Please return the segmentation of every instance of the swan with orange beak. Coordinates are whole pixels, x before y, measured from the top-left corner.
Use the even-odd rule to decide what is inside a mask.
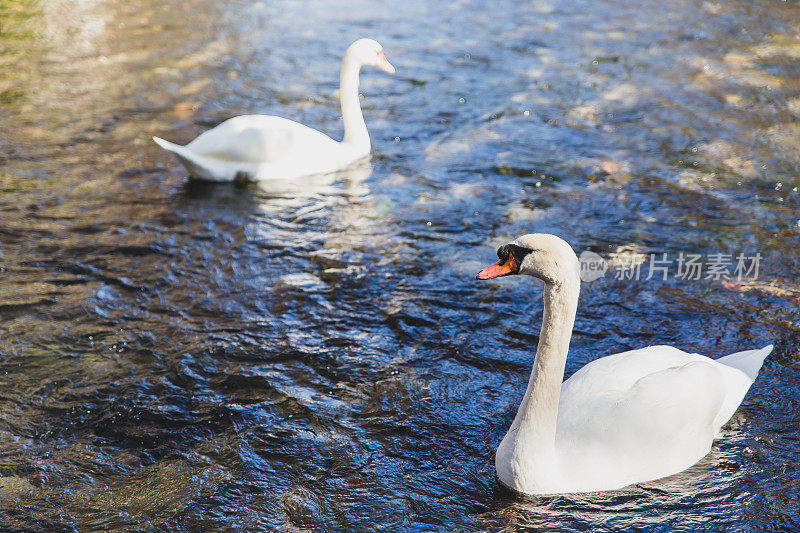
[[[388,61],[381,45],[372,39],[358,39],[347,50],[342,61],[339,95],[344,125],[344,137],[340,143],[321,132],[285,118],[263,115],[243,115],[229,119],[183,146],[156,137],[152,138],[159,146],[175,154],[194,178],[216,182],[286,180],[317,174],[325,174],[339,171],[370,155],[371,143],[359,102],[359,74],[362,66],[375,66],[392,75],[396,70]]]
[[[526,256],[531,250],[519,245],[515,242],[511,242],[498,248],[497,253],[499,261],[483,270],[477,274],[476,279],[483,280],[491,279],[499,277],[517,274],[519,273],[519,267]]]
[[[543,494],[616,490],[631,484],[669,476],[690,467],[708,453],[722,426],[732,417],[754,380],[773,345],[738,352],[716,359],[664,345],[641,348],[593,359],[562,383],[580,291],[579,260],[569,245],[559,237],[547,234],[527,234],[497,249],[499,261],[478,273],[477,279],[485,280],[516,274],[532,276],[544,281],[542,323],[530,378],[513,423],[498,448],[494,461],[499,482],[520,493]]]

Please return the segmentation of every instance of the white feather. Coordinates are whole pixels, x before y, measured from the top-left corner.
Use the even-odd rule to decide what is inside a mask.
[[[193,177],[204,180],[225,182],[243,178],[256,181],[277,180],[289,180],[316,174],[325,174],[341,170],[370,155],[370,140],[360,107],[358,91],[359,72],[362,65],[375,65],[389,72],[395,72],[386,59],[379,44],[371,39],[360,39],[349,47],[342,62],[340,96],[345,132],[343,141],[338,142],[323,133],[293,121],[281,117],[261,115],[246,115],[234,117],[203,133],[187,145],[181,146],[153,136],[153,140],[163,148],[175,154]]]
[[[634,483],[656,479],[677,473],[693,465],[708,453],[722,426],[731,418],[755,379],[765,358],[772,350],[772,346],[732,354],[716,360],[697,354],[690,354],[670,346],[653,346],[602,357],[586,365],[561,384],[577,305],[580,282],[577,258],[567,243],[553,235],[532,234],[519,237],[513,244],[532,250],[522,261],[517,272],[545,280],[545,310],[534,366],[528,386],[512,426],[498,447],[495,462],[499,481],[513,490],[534,494],[584,492],[618,489]],[[479,273],[479,280],[503,274],[499,262]]]

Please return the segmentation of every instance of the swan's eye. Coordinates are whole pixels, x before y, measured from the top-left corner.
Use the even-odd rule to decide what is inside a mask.
[[[514,258],[517,265],[522,265],[523,261],[527,255],[534,251],[532,249],[521,246],[514,244],[508,243],[510,244],[505,245],[506,251],[506,258],[510,253]]]
[[[500,260],[500,266],[504,265],[507,261],[509,257],[509,252],[508,247],[509,246],[506,245],[499,247],[497,251],[497,255]]]
[[[533,251],[533,250],[511,243],[498,247],[497,251],[497,255],[500,260],[497,266],[503,266],[512,258],[516,269],[518,269],[527,255]]]

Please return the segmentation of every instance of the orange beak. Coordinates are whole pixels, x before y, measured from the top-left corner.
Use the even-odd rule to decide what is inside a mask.
[[[378,52],[378,61],[377,66],[384,71],[390,74],[394,74],[396,71],[394,67],[390,64],[383,52]]]
[[[477,274],[476,279],[481,280],[486,280],[509,275],[516,274],[518,270],[518,266],[513,255],[509,255],[506,261],[504,263],[502,260],[484,269]]]

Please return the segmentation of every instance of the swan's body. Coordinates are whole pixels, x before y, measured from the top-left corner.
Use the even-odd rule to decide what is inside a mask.
[[[178,157],[193,177],[209,181],[260,180],[294,179],[299,177],[338,171],[369,155],[371,144],[361,111],[358,94],[359,74],[362,65],[375,65],[391,73],[395,70],[387,61],[380,45],[371,39],[360,39],[350,46],[343,59],[340,82],[340,99],[345,129],[344,139],[339,143],[323,133],[296,122],[276,116],[256,115],[237,116],[202,134],[184,147],[155,137],[155,142]]]
[[[524,236],[497,251],[502,260],[481,272],[479,280],[517,273],[534,275],[545,281],[545,309],[540,339],[529,384],[513,423],[497,450],[495,464],[500,483],[519,492],[533,494],[581,492],[619,489],[633,483],[661,478],[687,469],[707,454],[720,429],[734,414],[772,347],[741,352],[715,360],[696,354],[690,354],[669,346],[654,346],[603,357],[584,366],[561,384],[579,293],[578,261],[568,244],[553,235],[534,234]]]
[[[291,179],[310,175],[327,173],[339,170],[368,155],[369,151],[335,141],[323,133],[293,121],[276,116],[256,115],[244,115],[229,119],[213,129],[203,133],[185,147],[154,137],[154,141],[163,148],[174,153],[194,178],[211,181],[234,181],[238,177],[250,180]]]

